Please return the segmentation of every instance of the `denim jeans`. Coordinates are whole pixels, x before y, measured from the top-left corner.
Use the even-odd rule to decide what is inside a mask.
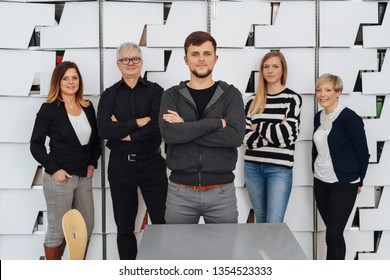
[[[278,223],[283,222],[285,213],[292,188],[292,168],[268,164],[258,163],[245,161],[244,166],[245,183],[247,188],[250,200],[255,214],[256,222],[259,223]]]
[[[92,189],[92,177],[81,177],[74,175],[63,184],[55,183],[49,174],[45,173],[44,175],[43,190],[47,206],[47,211],[48,227],[44,242],[47,247],[55,247],[60,245],[63,243],[64,237],[62,227],[62,217],[67,211],[73,208],[79,210],[83,217],[86,223],[87,231],[89,241],[94,225],[94,209]]]

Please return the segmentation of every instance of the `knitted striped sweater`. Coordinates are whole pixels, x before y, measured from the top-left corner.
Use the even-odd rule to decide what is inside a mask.
[[[246,117],[246,134],[244,140],[246,146],[246,150],[244,160],[247,161],[265,163],[289,167],[293,167],[294,159],[295,142],[299,133],[300,116],[302,101],[301,96],[287,88],[280,93],[273,95],[267,94],[267,103],[263,113],[250,116],[248,115],[249,107],[253,100],[254,96],[250,97],[245,107]],[[258,124],[255,131],[251,130],[251,124]]]

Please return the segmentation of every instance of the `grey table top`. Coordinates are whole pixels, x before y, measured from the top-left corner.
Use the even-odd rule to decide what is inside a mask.
[[[299,245],[289,228],[285,223],[276,223],[274,224],[193,224],[185,225],[181,224],[157,225],[147,225],[143,234],[138,253],[137,259],[146,260],[150,259],[171,260],[175,259],[180,260],[195,260],[212,259],[217,260],[228,259],[256,260],[256,259],[279,260],[297,260],[308,259]]]

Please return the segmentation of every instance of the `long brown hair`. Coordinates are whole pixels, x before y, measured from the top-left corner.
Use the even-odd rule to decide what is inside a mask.
[[[65,74],[68,69],[75,69],[79,77],[79,88],[76,93],[75,100],[78,105],[82,107],[87,107],[90,105],[90,101],[84,100],[83,95],[83,82],[81,74],[78,67],[76,63],[69,61],[64,61],[56,66],[53,72],[51,79],[51,83],[49,92],[45,103],[51,103],[57,101],[58,105],[63,102],[62,94],[60,88],[61,81]]]
[[[281,52],[277,51],[270,51],[263,57],[260,64],[259,75],[259,80],[257,90],[254,98],[249,108],[249,115],[259,114],[263,112],[267,102],[267,83],[264,77],[263,73],[263,69],[265,62],[269,59],[273,57],[277,57],[280,59],[283,71],[281,79],[281,84],[285,86],[287,78],[287,64],[284,56]]]

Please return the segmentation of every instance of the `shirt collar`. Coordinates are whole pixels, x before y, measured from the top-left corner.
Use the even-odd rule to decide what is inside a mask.
[[[147,82],[144,78],[140,77],[139,78],[137,84],[142,83],[140,84],[147,85]],[[124,82],[123,78],[118,82],[117,87],[118,88],[123,85],[126,85],[125,80]]]

